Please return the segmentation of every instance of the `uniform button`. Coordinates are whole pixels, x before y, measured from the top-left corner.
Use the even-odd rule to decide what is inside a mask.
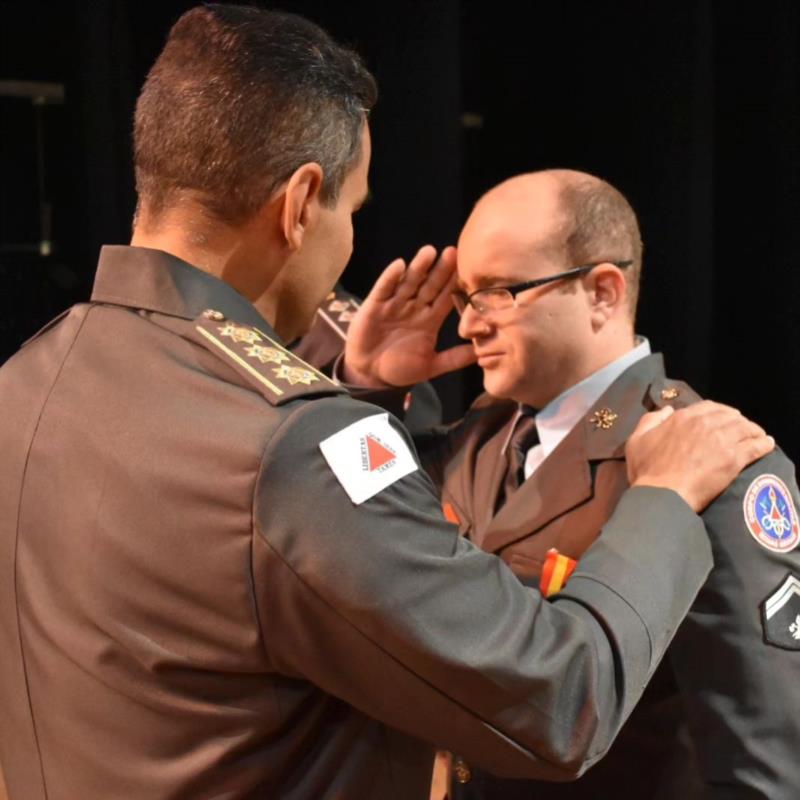
[[[214,321],[221,322],[225,320],[225,316],[222,312],[212,309],[207,309],[202,312],[202,316],[207,319]]]
[[[455,756],[453,764],[453,775],[456,781],[461,784],[465,784],[469,782],[472,776],[470,767],[461,757]]]

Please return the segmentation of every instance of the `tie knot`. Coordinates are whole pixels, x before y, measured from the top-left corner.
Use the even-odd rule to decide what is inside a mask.
[[[538,442],[538,434],[535,417],[537,412],[529,406],[521,406],[520,412],[509,440],[509,450],[520,450],[524,453]]]
[[[538,435],[535,418],[536,411],[528,406],[521,406],[520,413],[517,417],[509,439],[506,453],[508,462],[506,476],[504,483],[504,493],[506,498],[521,485],[524,480],[524,467],[526,455],[529,449],[538,443]]]

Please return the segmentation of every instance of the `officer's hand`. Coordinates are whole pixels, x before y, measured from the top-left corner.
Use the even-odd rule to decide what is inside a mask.
[[[475,359],[471,345],[460,345],[441,352],[436,351],[437,337],[442,324],[452,309],[451,295],[456,279],[456,250],[452,247],[445,248],[438,259],[436,249],[427,245],[422,247],[408,265],[401,259],[394,260],[384,271],[350,323],[341,376],[348,383],[366,386],[405,386],[421,382],[472,363]]]
[[[747,419],[736,409],[709,401],[704,401],[677,411],[667,408],[644,416],[626,444],[627,470],[631,485],[660,487],[673,489],[697,512],[701,511],[732,482],[744,467],[773,450],[775,442],[762,428]]]

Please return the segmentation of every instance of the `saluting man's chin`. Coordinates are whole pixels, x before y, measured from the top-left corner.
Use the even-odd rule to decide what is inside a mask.
[[[502,381],[498,380],[496,376],[489,374],[491,373],[484,372],[483,386],[485,391],[493,397],[500,399],[509,399],[508,389]]]

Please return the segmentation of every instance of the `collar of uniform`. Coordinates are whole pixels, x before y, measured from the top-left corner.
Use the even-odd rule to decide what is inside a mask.
[[[549,455],[592,408],[597,401],[628,368],[651,354],[650,342],[644,337],[637,337],[636,344],[631,350],[573,386],[554,399],[537,414],[535,419],[539,438],[545,457]]]
[[[219,310],[227,318],[242,324],[272,329],[252,304],[227,283],[166,252],[148,248],[125,246],[104,246],[101,251],[91,298],[93,302],[111,304],[152,311],[186,319],[194,319],[207,309]]]
[[[653,354],[631,365],[593,405],[578,427],[582,429],[586,458],[590,460],[600,460],[610,458],[621,458],[624,454],[624,447],[643,414],[656,408],[649,395],[652,384],[664,378],[663,355]],[[598,424],[594,413],[607,411],[611,412],[611,425],[604,427]]]

